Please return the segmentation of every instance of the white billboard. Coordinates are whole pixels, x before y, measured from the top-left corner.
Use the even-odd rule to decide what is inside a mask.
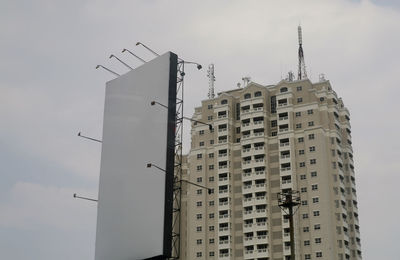
[[[174,146],[177,56],[169,52],[107,83],[106,88],[99,190],[95,260],[133,260],[144,259],[157,256],[168,256],[171,252],[172,198],[172,179],[174,167]],[[146,163],[152,163],[168,171],[164,172],[155,167],[147,168]],[[159,105],[152,106],[150,101],[156,101],[168,107],[167,109]]]

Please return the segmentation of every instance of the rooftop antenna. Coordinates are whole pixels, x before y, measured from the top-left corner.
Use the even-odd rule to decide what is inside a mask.
[[[298,27],[298,38],[299,44],[298,57],[299,61],[298,68],[298,80],[306,79],[307,77],[306,68],[305,66],[304,55],[302,47],[302,30],[300,24]]]
[[[208,67],[207,74],[208,79],[209,77],[209,88],[208,97],[209,99],[213,99],[215,96],[214,90],[215,86],[214,83],[216,79],[215,80],[214,69],[214,64],[210,64]]]
[[[244,77],[242,79],[243,83],[243,87],[246,87],[250,82],[251,81],[251,77],[249,76]]]

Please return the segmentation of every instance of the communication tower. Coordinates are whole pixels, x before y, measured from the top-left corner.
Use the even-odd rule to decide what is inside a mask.
[[[209,99],[213,99],[215,97],[214,88],[214,83],[216,79],[215,80],[214,69],[214,64],[210,64],[208,67],[207,74],[208,79],[209,77],[209,88],[208,97]]]
[[[300,24],[298,27],[298,38],[299,44],[298,57],[299,61],[298,66],[298,80],[306,79],[307,77],[306,68],[304,59],[304,55],[302,45],[302,30]]]

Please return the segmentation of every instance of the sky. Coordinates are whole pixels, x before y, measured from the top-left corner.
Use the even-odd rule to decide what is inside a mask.
[[[397,187],[400,182],[400,143],[397,132],[400,126],[397,114],[400,110],[398,81],[396,75],[400,75],[400,61],[397,50],[400,45],[400,2],[395,0],[280,1],[234,0],[211,1],[145,0],[128,1],[82,0],[59,1],[55,0],[20,1],[2,0],[0,4],[0,218],[0,259],[80,260],[94,259],[97,203],[74,199],[72,193],[97,199],[101,144],[76,137],[79,131],[86,135],[101,139],[104,102],[105,82],[114,78],[112,74],[94,68],[98,63],[120,73],[128,72],[126,68],[108,56],[114,54],[136,68],[142,62],[120,51],[126,47],[148,61],[155,57],[135,42],[141,41],[159,53],[173,51],[186,60],[201,63],[205,68],[199,72],[195,67],[186,66],[184,114],[189,117],[207,96],[208,86],[206,67],[211,63],[215,64],[216,92],[235,88],[244,76],[250,76],[253,82],[265,85],[276,84],[290,69],[296,72],[297,58],[297,27],[300,22],[303,29],[303,46],[308,74],[312,81],[317,81],[320,73],[324,74],[350,111],[360,219],[363,259],[399,259],[397,245],[400,231]],[[185,146],[189,147],[189,128],[186,124]]]

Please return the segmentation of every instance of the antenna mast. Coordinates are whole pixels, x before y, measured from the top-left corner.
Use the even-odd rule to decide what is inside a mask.
[[[214,83],[216,79],[215,80],[214,69],[214,64],[210,64],[208,67],[207,74],[208,79],[209,77],[209,88],[208,97],[209,99],[213,99],[215,97],[214,88]]]
[[[298,80],[306,79],[307,77],[306,69],[305,65],[304,56],[302,45],[302,30],[300,24],[298,27],[298,38],[299,44],[298,57],[299,61],[298,68]]]

